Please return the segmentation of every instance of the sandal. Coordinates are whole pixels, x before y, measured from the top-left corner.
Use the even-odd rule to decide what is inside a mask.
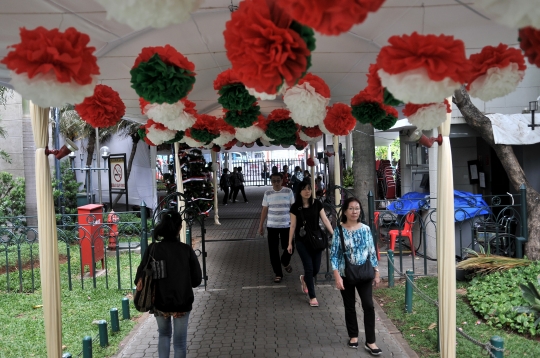
[[[276,276],[274,279],[274,283],[280,283],[282,281],[282,277]]]
[[[288,266],[284,267],[284,268],[287,273],[291,273],[293,270],[292,266],[289,264]]]
[[[304,294],[308,294],[308,290],[304,280],[304,275],[300,275],[301,289]]]
[[[319,304],[317,300],[316,300],[312,302],[310,301],[309,303],[311,307],[319,307]]]

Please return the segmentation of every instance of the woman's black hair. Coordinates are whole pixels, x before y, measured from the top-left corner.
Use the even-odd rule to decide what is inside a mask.
[[[159,242],[158,237],[167,238],[177,238],[180,230],[182,226],[182,219],[180,214],[175,210],[165,210],[160,215],[160,221],[155,227],[153,233],[154,239]]]
[[[365,222],[363,209],[360,200],[354,197],[350,197],[345,200],[342,205],[340,211],[341,209],[341,220],[342,224],[347,222],[347,218],[345,215],[345,213],[349,206],[351,202],[357,202],[360,206],[360,214],[358,220],[358,222]]]
[[[302,200],[301,191],[308,186],[313,190],[311,186],[311,182],[308,180],[303,180],[298,186],[295,195],[295,204],[302,206],[303,201]],[[312,204],[313,206],[313,198],[311,195],[309,199],[308,199],[310,207]]]

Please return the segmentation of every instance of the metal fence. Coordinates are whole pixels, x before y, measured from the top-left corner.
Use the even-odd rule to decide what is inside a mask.
[[[296,166],[298,166],[305,170],[305,161],[300,159],[279,159],[270,161],[258,160],[236,161],[229,161],[229,169],[232,173],[233,168],[241,166],[245,181],[244,186],[263,186],[270,185],[270,176],[272,172],[272,168],[276,167],[279,172],[283,172],[283,167],[287,164],[289,173],[293,173]]]

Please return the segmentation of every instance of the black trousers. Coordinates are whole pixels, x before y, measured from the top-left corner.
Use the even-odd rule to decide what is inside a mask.
[[[229,200],[233,200],[232,199],[233,194],[236,189],[236,187],[232,186],[230,187]]]
[[[271,264],[276,277],[283,277],[282,265],[284,267],[289,265],[291,260],[292,254],[289,254],[287,250],[288,245],[289,233],[289,228],[267,228],[268,234],[268,244]],[[283,252],[280,257],[279,249],[279,245],[281,242],[281,248]],[[294,252],[294,246],[293,248],[293,254]]]
[[[235,202],[239,191],[241,191],[244,201],[245,202],[249,201],[247,200],[244,188],[244,185],[240,185],[242,186],[235,187],[233,197],[233,202]]]
[[[364,326],[366,341],[369,344],[375,343],[375,315],[372,294],[372,280],[361,283],[357,285],[349,285],[344,281],[345,290],[340,291],[344,303],[346,327],[350,338],[357,337],[359,332],[355,306],[355,291],[358,291],[361,301],[364,314]]]
[[[225,187],[223,188],[224,194],[223,200],[222,202],[223,204],[227,204],[227,200],[229,196],[229,187]]]
[[[313,251],[307,248],[304,243],[300,241],[296,241],[297,250],[303,264],[304,270],[304,280],[308,289],[308,292],[310,299],[316,298],[314,283],[314,279],[318,273],[320,269],[322,251]]]

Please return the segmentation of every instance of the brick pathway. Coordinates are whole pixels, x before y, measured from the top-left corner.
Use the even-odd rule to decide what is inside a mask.
[[[240,202],[219,207],[220,225],[214,225],[213,217],[208,219],[206,240],[208,287],[195,290],[195,302],[190,317],[188,337],[188,357],[367,357],[371,356],[363,349],[354,350],[346,347],[347,338],[341,297],[331,281],[324,280],[324,276],[320,276],[316,288],[320,308],[311,308],[305,295],[300,290],[299,276],[302,272],[302,264],[297,254],[292,258],[293,274],[287,274],[281,284],[272,283],[273,273],[270,266],[266,239],[256,236],[256,230],[258,226],[263,188],[246,188],[249,203]],[[145,314],[131,334],[123,343],[123,348],[116,357],[157,357],[157,326],[153,317]],[[418,357],[406,344],[399,332],[386,318],[383,311],[376,305],[376,327],[377,343],[383,351],[383,357]],[[362,328],[362,311],[358,301],[357,306],[359,324]],[[364,342],[363,330],[360,334],[360,349]],[[326,267],[323,259],[321,271],[325,271]],[[201,233],[194,230],[194,238]]]

